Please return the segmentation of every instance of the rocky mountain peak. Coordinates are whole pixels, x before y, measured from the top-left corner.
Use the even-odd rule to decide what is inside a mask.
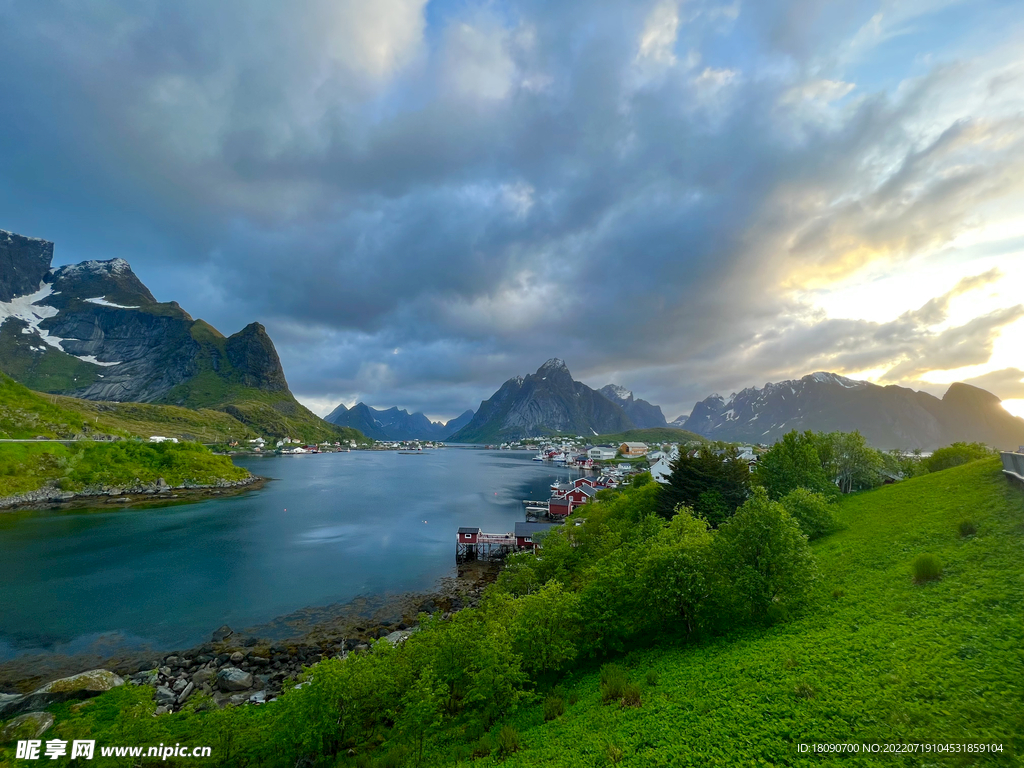
[[[16,297],[32,294],[38,291],[49,271],[53,255],[53,243],[42,239],[23,236],[0,229],[0,302],[7,302]]]
[[[553,373],[562,373],[569,374],[569,371],[564,361],[558,358],[551,358],[544,363],[537,371],[537,375],[550,375]]]
[[[610,384],[603,387],[598,391],[613,401],[628,402],[633,400],[633,393],[624,387],[614,384]]]

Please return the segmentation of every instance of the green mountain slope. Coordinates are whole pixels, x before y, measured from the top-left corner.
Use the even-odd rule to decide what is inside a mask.
[[[642,686],[641,706],[602,705],[598,673],[581,674],[564,682],[569,705],[561,717],[546,723],[541,702],[494,726],[508,725],[518,729],[520,749],[502,762],[507,768],[543,765],[562,768],[614,764],[623,766],[848,765],[1019,765],[1024,751],[1024,576],[1019,566],[1024,544],[1024,496],[1001,476],[998,461],[986,460],[845,498],[837,516],[846,528],[813,544],[820,575],[817,601],[794,621],[762,631],[751,630],[693,646],[664,647],[632,652],[623,661],[631,677]],[[985,754],[940,753],[893,756],[856,754],[847,758],[798,753],[798,744],[997,744],[1003,751]],[[925,552],[936,554],[945,566],[943,579],[919,586],[911,580],[911,561]],[[424,758],[431,765],[476,765],[476,761],[450,759],[447,747]],[[977,535],[961,539],[957,526],[967,517],[977,524]]]

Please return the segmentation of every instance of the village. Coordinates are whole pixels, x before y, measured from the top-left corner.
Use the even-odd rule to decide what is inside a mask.
[[[575,510],[591,502],[600,491],[615,488],[644,472],[649,472],[655,482],[666,484],[671,473],[672,464],[682,450],[695,450],[696,446],[668,443],[652,447],[645,443],[628,441],[615,445],[581,445],[580,438],[555,444],[543,444],[533,460],[594,472],[594,476],[584,475],[569,482],[551,484],[551,496],[546,500],[523,500],[526,520],[516,523],[512,532],[488,533],[476,526],[462,526],[457,531],[456,562],[483,559],[500,559],[511,553],[540,550],[543,535],[552,528],[563,524]],[[716,448],[720,452],[735,449],[738,460],[746,463],[751,473],[755,471],[761,446],[742,445]],[[499,447],[505,450],[518,449],[518,445],[505,444]]]

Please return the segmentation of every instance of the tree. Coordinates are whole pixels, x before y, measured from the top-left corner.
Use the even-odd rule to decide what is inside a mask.
[[[403,696],[401,712],[396,720],[396,726],[399,731],[418,740],[418,764],[422,763],[424,739],[427,733],[437,727],[442,721],[442,703],[444,695],[444,686],[436,680],[431,667],[426,667]]]
[[[658,624],[681,624],[688,635],[702,629],[712,612],[715,561],[712,550],[713,535],[706,520],[693,514],[690,509],[683,507],[650,543],[637,578],[642,585],[641,594],[646,615],[657,619]]]
[[[770,499],[779,500],[796,488],[806,488],[820,494],[831,495],[838,492],[835,484],[831,482],[822,465],[822,460],[818,449],[819,437],[809,431],[799,433],[795,430],[788,433],[759,458],[754,480],[766,489]]]
[[[813,540],[833,531],[837,527],[833,514],[833,505],[831,500],[827,497],[804,488],[796,488],[787,494],[780,502],[785,509],[798,523],[803,533],[807,536],[809,540]]]
[[[923,462],[929,472],[935,472],[950,468],[991,456],[995,453],[986,445],[982,443],[956,442],[948,446],[937,450]]]
[[[874,487],[881,484],[883,461],[880,453],[869,446],[859,431],[849,433],[839,432],[823,433],[818,436],[818,447],[823,467],[828,478],[833,481],[842,493]]]
[[[680,504],[690,507],[709,520],[712,526],[717,526],[734,513],[747,497],[750,483],[750,474],[746,463],[739,460],[736,448],[718,449],[705,446],[693,452],[682,452],[672,464],[672,470],[667,484],[661,487],[658,512],[664,518],[671,520]]]
[[[752,496],[719,530],[715,541],[724,571],[733,579],[734,595],[741,611],[755,619],[765,619],[786,611],[801,601],[811,587],[815,574],[814,560],[804,535],[799,526],[780,503],[771,501],[763,488],[754,488]]]

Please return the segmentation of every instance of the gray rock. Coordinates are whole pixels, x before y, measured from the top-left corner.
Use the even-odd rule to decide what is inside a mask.
[[[206,683],[207,683],[216,678],[217,674],[216,670],[210,669],[201,669],[193,674],[192,681],[197,685],[201,686]]]
[[[240,691],[246,690],[252,687],[253,683],[253,676],[249,673],[239,669],[231,667],[225,667],[218,672],[216,678],[217,685],[220,690],[225,692]]]
[[[171,668],[168,666],[161,666],[158,671],[162,675],[165,677],[171,676],[172,672]]]
[[[255,666],[267,666],[270,664],[270,660],[266,658],[257,656],[253,656],[249,661]]]
[[[165,706],[169,707],[175,703],[177,699],[177,695],[169,688],[165,686],[157,686],[155,693],[154,698],[158,706]]]
[[[0,744],[21,739],[36,739],[54,724],[54,716],[46,712],[30,712],[16,717],[0,730]]]
[[[237,652],[232,653],[229,659],[233,664],[239,664],[244,660],[245,656],[239,651],[235,651]]]
[[[155,670],[147,670],[145,671],[141,671],[131,676],[131,681],[137,685],[157,685],[159,678],[159,673]]]
[[[393,645],[398,645],[405,641],[413,632],[406,630],[400,630],[392,632],[384,637],[383,639]]]
[[[178,678],[171,687],[175,693],[181,693],[189,683],[183,678]]]
[[[185,703],[194,691],[196,685],[190,681],[180,693],[177,699],[177,703],[181,705]]]
[[[56,703],[93,697],[124,684],[124,679],[107,670],[97,669],[53,681],[25,696],[0,702],[0,718],[23,712],[41,709]]]
[[[157,706],[154,710],[154,715],[160,715],[167,714],[171,709],[167,706]]]
[[[214,642],[220,642],[233,634],[233,630],[227,625],[220,626],[220,628],[213,632],[212,638]]]

